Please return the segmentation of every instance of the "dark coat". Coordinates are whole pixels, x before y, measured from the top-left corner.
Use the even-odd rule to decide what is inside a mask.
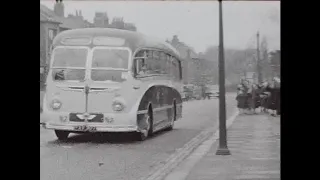
[[[248,97],[249,93],[248,95],[247,91],[248,93],[248,89],[245,85],[241,84],[242,88],[238,88],[238,92],[242,91],[241,92],[240,94],[239,92],[236,98],[237,102],[237,107],[241,109],[245,109],[249,108],[249,104]]]
[[[266,89],[266,91],[270,92],[271,94],[269,98],[268,99],[268,109],[275,110],[279,110],[280,112],[280,88],[276,87],[272,87],[268,86]]]

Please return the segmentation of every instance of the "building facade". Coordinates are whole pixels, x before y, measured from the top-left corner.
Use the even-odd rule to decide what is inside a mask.
[[[40,89],[43,89],[46,76],[47,65],[49,64],[49,53],[51,44],[54,37],[59,31],[59,26],[60,22],[56,20],[52,14],[48,13],[45,9],[40,7]]]
[[[193,60],[198,58],[198,57],[197,53],[191,47],[180,41],[176,35],[174,35],[171,41],[167,40],[166,42],[171,44],[172,46],[176,48],[180,55],[182,60],[182,73],[184,84],[189,84],[193,82],[196,76],[197,72],[197,70],[196,61]]]
[[[48,60],[50,47],[53,39],[58,32],[59,34],[59,26],[61,23],[56,17],[54,13],[51,10],[44,6],[40,4],[40,58],[43,62],[41,63],[46,64],[48,64]]]

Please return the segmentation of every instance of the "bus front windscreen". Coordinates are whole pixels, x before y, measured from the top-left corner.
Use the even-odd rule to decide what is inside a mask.
[[[129,52],[127,49],[119,49],[106,48],[102,49],[95,49],[93,52],[92,66],[91,75],[91,79],[94,81],[109,81],[120,82],[125,81],[126,77],[123,75],[128,72]]]
[[[53,55],[52,74],[54,80],[57,81],[83,81],[85,78],[85,70],[88,51],[87,49],[83,48],[75,48],[59,47],[53,51]]]

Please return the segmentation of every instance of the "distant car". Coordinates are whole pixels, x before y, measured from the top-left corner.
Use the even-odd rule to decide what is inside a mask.
[[[197,86],[197,87],[194,88],[193,93],[193,99],[199,100],[202,99],[202,93],[201,88]]]
[[[219,97],[219,92],[214,92],[208,91],[210,92],[206,92],[205,95],[205,100],[206,98],[210,99],[215,97]]]
[[[194,99],[194,96],[193,87],[194,89],[193,85],[185,85],[183,88],[183,100],[186,101],[190,101],[188,100]]]
[[[210,97],[208,98],[219,97],[219,89],[218,88],[220,87],[216,86],[213,86],[209,87],[207,92],[205,93]]]
[[[210,92],[210,96],[213,97],[219,97],[219,92],[217,91],[213,91],[215,92]]]

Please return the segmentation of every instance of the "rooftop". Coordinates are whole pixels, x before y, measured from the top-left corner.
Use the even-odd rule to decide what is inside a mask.
[[[40,4],[40,21],[50,22],[57,23],[61,23],[57,18],[57,17],[54,12],[45,6]]]
[[[90,27],[91,25],[92,24],[85,20],[84,20],[82,16],[78,16],[70,15],[67,17],[58,17],[54,12],[54,11],[47,7],[41,4],[40,5],[40,21],[48,21],[52,22],[61,23],[60,26],[61,27],[67,29],[72,29],[81,28]]]
[[[75,16],[70,16],[66,18],[60,17],[56,18],[62,23],[60,26],[62,28],[71,29],[84,28],[92,26],[90,25],[92,24],[87,21],[82,19]]]

